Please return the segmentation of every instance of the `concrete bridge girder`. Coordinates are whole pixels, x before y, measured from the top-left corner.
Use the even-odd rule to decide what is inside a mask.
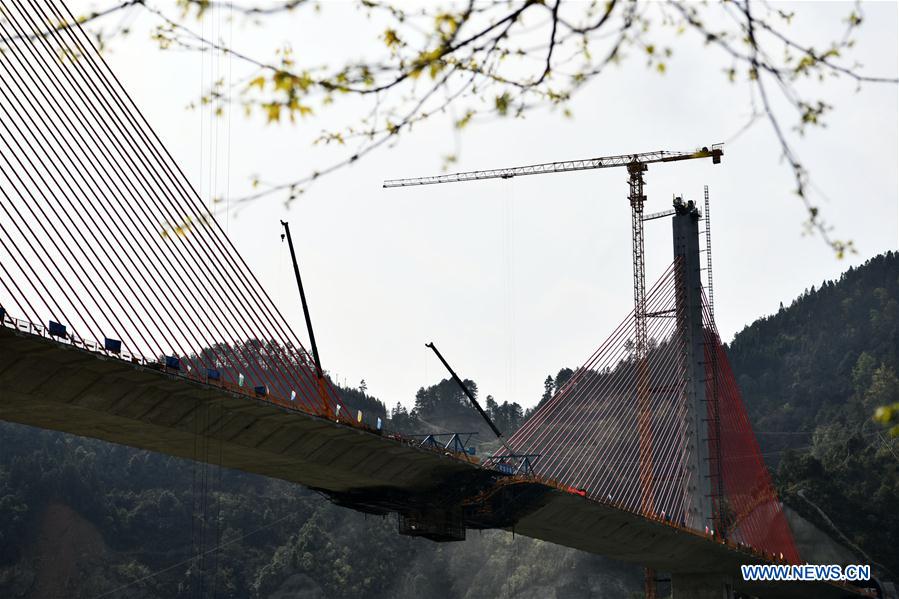
[[[104,357],[54,340],[0,327],[0,419],[85,436],[194,460],[213,460],[223,466],[297,483],[353,499],[374,489],[392,502],[387,511],[402,509],[402,502],[414,502],[436,492],[445,498],[447,488],[490,488],[498,474],[443,452],[429,451],[368,432],[178,376],[116,359]],[[736,576],[742,563],[766,563],[761,557],[697,533],[533,481],[528,484],[544,488],[516,515],[517,521],[511,527],[516,533],[670,572],[698,571],[719,576]],[[803,597],[813,588],[815,597],[844,597],[847,589],[833,585],[808,583],[801,589],[779,586],[758,588],[760,597]],[[217,449],[209,455],[197,455],[195,442],[199,436]],[[688,584],[699,585],[698,579],[685,578]],[[351,501],[340,504],[363,509]]]

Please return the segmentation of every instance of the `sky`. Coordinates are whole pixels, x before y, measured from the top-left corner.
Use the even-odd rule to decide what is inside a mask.
[[[802,233],[805,213],[769,125],[762,120],[740,134],[749,113],[746,85],[728,83],[722,71],[730,64],[722,53],[690,39],[680,40],[663,76],[634,59],[592,81],[571,101],[572,119],[546,108],[521,119],[499,118],[474,124],[460,134],[452,128],[452,115],[438,116],[352,166],[319,181],[287,210],[278,196],[218,215],[242,254],[301,338],[307,337],[286,245],[280,242],[279,218],[290,221],[324,367],[342,384],[356,386],[364,378],[369,392],[389,404],[412,405],[416,390],[447,376],[425,343],[433,340],[460,375],[477,381],[481,394],[530,406],[539,399],[547,375],[582,363],[632,308],[631,238],[626,172],[616,169],[403,189],[381,189],[383,179],[440,173],[444,154],[459,152],[454,170],[470,170],[665,149],[682,150],[728,141],[721,166],[705,160],[652,166],[647,174],[647,212],[665,210],[675,194],[701,201],[704,184],[711,190],[716,322],[725,341],[756,319],[772,313],[807,289],[899,244],[897,87],[891,84],[856,86],[847,80],[803,84],[805,90],[824,90],[834,109],[824,129],[788,133],[814,181],[813,198],[840,239],[852,239],[858,251],[839,261],[819,237]],[[342,150],[310,144],[323,127],[357,120],[363,107],[352,100],[335,104],[326,114],[275,127],[237,110],[216,119],[208,109],[188,109],[209,82],[221,76],[237,81],[249,71],[238,61],[178,51],[161,52],[148,36],[156,18],[146,12],[130,18],[131,34],[114,42],[105,56],[204,199],[245,194],[254,175],[276,182],[301,176],[342,156]],[[221,37],[248,54],[267,57],[288,42],[299,59],[318,64],[364,52],[384,28],[359,16],[351,2],[324,2],[319,16],[305,10],[258,26],[228,21],[226,13],[197,24],[196,30]],[[853,56],[869,74],[897,76],[897,3],[864,4],[865,19]],[[832,2],[780,6],[796,9],[795,32],[818,42],[836,37],[853,4]],[[659,220],[647,223],[647,284],[651,284],[672,260],[670,223]],[[72,2],[74,11],[98,3]]]

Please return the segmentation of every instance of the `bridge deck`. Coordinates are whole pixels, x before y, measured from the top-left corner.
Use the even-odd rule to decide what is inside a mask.
[[[424,497],[438,497],[453,489],[463,489],[472,497],[493,487],[504,476],[453,456],[417,447],[400,441],[179,376],[88,351],[51,339],[0,325],[0,419],[85,436],[190,459],[197,459],[196,440],[198,435],[215,443],[215,461],[223,466],[272,477],[327,491],[337,498],[356,497],[366,494],[390,498],[391,506],[414,505]],[[844,597],[853,590],[829,584],[776,584],[750,587],[739,580],[739,564],[764,563],[761,557],[698,534],[544,485],[528,484],[541,492],[529,495],[511,527],[516,533],[626,561],[648,565],[663,571],[717,573],[732,576],[739,587],[765,597]]]

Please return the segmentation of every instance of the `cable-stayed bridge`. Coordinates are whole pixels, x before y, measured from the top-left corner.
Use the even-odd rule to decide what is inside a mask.
[[[62,2],[55,0],[9,0],[0,6],[0,360],[0,418],[193,459],[211,459],[197,454],[197,441],[216,444],[216,464],[291,481],[322,491],[338,504],[374,514],[398,513],[400,532],[440,541],[464,539],[466,529],[499,528],[671,572],[675,597],[722,597],[736,590],[764,597],[840,597],[861,593],[850,586],[830,583],[745,583],[738,573],[740,564],[797,564],[802,562],[757,445],[699,280],[699,213],[690,203],[677,204],[673,216],[673,262],[645,295],[646,357],[636,360],[633,345],[635,315],[627,316],[565,385],[507,440],[508,447],[482,461],[473,460],[456,437],[446,443],[392,434],[347,407],[327,380],[319,376],[308,352],[80,27]]]

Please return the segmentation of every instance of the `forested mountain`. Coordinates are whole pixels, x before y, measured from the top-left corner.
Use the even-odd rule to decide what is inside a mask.
[[[899,348],[899,254],[890,251],[871,260],[861,267],[848,269],[838,281],[824,281],[818,289],[813,286],[775,314],[758,320],[736,335],[729,347],[729,355],[755,426],[760,431],[808,431],[846,418],[868,421],[873,406],[887,402],[890,393],[888,379],[896,373]],[[857,401],[847,401],[857,393]],[[883,383],[871,388],[875,380]],[[799,445],[807,444],[807,437]]]
[[[899,442],[871,419],[876,407],[899,400],[899,254],[890,251],[844,273],[838,281],[826,281],[816,290],[814,286],[774,315],[758,320],[735,336],[728,352],[756,433],[769,464],[777,469],[777,482],[783,500],[805,517],[852,548],[866,560],[879,562],[891,572],[894,580],[899,570]]]
[[[639,597],[642,579],[640,570],[591,555],[498,531],[480,534],[471,532],[465,543],[441,544],[396,535],[396,519],[366,516],[331,504],[319,495],[287,483],[68,435],[0,422],[0,596],[28,599],[39,597],[393,597]],[[896,356],[899,345],[899,254],[889,253],[809,291],[770,317],[762,318],[737,334],[728,351],[763,452],[777,471],[777,482],[785,501],[824,530],[889,569],[899,570],[895,539],[899,538],[899,448],[870,418],[876,405],[899,399]],[[364,386],[339,391],[349,407],[384,418],[386,427],[409,433],[468,430],[480,432],[479,441],[489,447],[488,431],[452,380],[419,389],[411,410],[399,404],[389,410]],[[514,431],[530,414],[520,404],[478,396],[504,433]],[[546,401],[573,373],[565,367],[534,392],[534,401]],[[197,456],[215,463],[215,444],[197,444]],[[475,381],[465,382],[477,393]]]

